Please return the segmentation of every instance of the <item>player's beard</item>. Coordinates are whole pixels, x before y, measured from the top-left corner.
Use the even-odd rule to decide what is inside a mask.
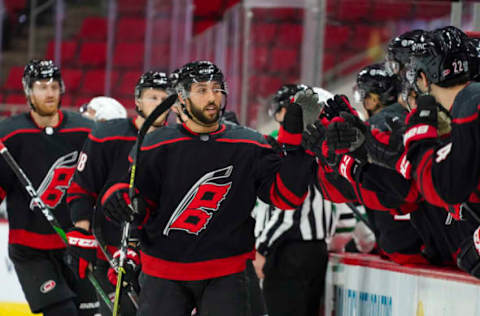
[[[58,102],[56,106],[50,106],[45,104],[39,105],[41,106],[33,105],[36,113],[40,116],[44,117],[48,117],[56,115],[59,109],[60,105],[60,100],[58,100]]]
[[[219,120],[220,116],[220,107],[216,105],[216,104],[212,102],[208,104],[202,109],[198,106],[193,103],[191,99],[190,100],[190,110],[192,117],[196,119],[201,125],[208,126],[212,126],[216,124]],[[217,110],[216,114],[212,117],[213,116],[208,116],[204,113],[207,111],[207,107],[211,105],[214,105]]]

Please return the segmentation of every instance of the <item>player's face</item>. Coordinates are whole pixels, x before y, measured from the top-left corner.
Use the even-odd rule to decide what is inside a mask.
[[[364,107],[367,112],[368,112],[370,116],[377,112],[380,106],[380,103],[377,95],[371,93],[367,93],[365,98],[363,102]]]
[[[210,81],[208,82],[193,83],[190,90],[189,98],[189,102],[187,102],[187,108],[190,112],[191,115],[204,124],[208,125],[212,125],[218,122],[220,115],[221,106],[223,98],[224,92],[221,88],[220,83]]]
[[[60,85],[58,81],[49,79],[51,80],[39,80],[34,82],[31,90],[30,99],[37,113],[42,116],[48,116],[54,114],[58,111],[58,107],[60,99]]]
[[[142,91],[140,98],[135,101],[137,105],[144,114],[147,118],[154,110],[154,109],[166,99],[168,95],[164,90],[151,88],[147,88]],[[168,114],[168,110],[166,112],[159,116],[153,124],[155,126],[162,126],[164,123]]]

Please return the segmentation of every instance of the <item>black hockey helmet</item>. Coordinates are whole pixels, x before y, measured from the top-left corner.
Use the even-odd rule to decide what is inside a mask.
[[[142,74],[137,83],[135,87],[135,99],[140,99],[143,89],[149,88],[160,89],[164,90],[168,93],[171,88],[171,83],[166,73],[162,72],[154,71],[148,71]]]
[[[62,79],[60,69],[54,64],[52,60],[41,60],[33,59],[25,66],[24,73],[22,79],[22,83],[25,94],[28,96],[30,95],[32,86],[35,81],[42,80],[55,80],[59,82],[60,86],[60,90],[61,94],[65,94],[65,85]]]
[[[185,97],[187,96],[192,84],[196,82],[216,81],[216,82],[220,83],[221,87],[225,95],[228,93],[224,76],[222,72],[216,65],[209,61],[194,61],[187,64],[181,67],[178,71],[178,80],[176,86],[177,92],[181,94]]]
[[[399,93],[401,88],[401,83],[398,75],[387,72],[384,64],[373,64],[363,68],[358,74],[357,77],[355,91],[355,102],[362,103],[368,93],[373,93],[378,95],[382,105],[386,106],[396,102]]]
[[[392,39],[389,43],[387,49],[386,56],[385,69],[390,73],[399,74],[401,71],[410,60],[410,57],[413,45],[418,42],[421,36],[428,32],[424,30],[417,29],[415,30],[406,32]]]
[[[177,68],[168,75],[170,76],[168,76],[171,83],[172,88],[175,88],[177,86],[179,78],[179,74],[180,70],[181,69]]]
[[[468,80],[470,75],[469,59],[467,51],[467,43],[468,37],[459,29],[452,26],[448,26],[428,33],[420,37],[419,42],[412,46],[411,68],[414,73],[412,77],[413,83],[419,92],[416,86],[416,80],[421,72],[425,73],[429,83],[433,83],[445,87],[453,85],[456,83]]]
[[[480,81],[480,38],[468,38],[467,43],[466,41],[468,55],[469,57],[469,64],[471,80]]]
[[[296,94],[297,92],[305,90],[309,87],[301,84],[285,84],[280,87],[272,98],[270,102],[268,113],[271,117],[274,117],[276,113],[280,111],[282,107],[287,107],[291,100]]]

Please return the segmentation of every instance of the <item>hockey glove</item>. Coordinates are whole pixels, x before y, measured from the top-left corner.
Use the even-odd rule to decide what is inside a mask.
[[[294,98],[293,102],[300,105],[302,111],[303,119],[303,130],[305,130],[307,126],[313,123],[318,119],[321,109],[320,105],[318,103],[319,98],[317,93],[314,92],[312,88],[307,88],[307,89],[297,92]]]
[[[302,140],[303,124],[303,116],[301,106],[295,103],[288,104],[286,113],[282,125],[279,130],[278,142],[285,145],[286,149],[297,149],[300,145]]]
[[[477,278],[480,278],[480,227],[478,227],[473,234],[472,238],[468,238],[467,240],[463,241],[460,247],[460,252],[457,258],[457,263],[458,267]]]
[[[335,117],[339,116],[341,112],[346,112],[358,117],[358,113],[350,104],[348,98],[344,95],[335,95],[334,97],[326,101],[322,110],[320,117],[325,118],[329,121],[333,120]]]
[[[395,118],[388,117],[386,120],[386,124],[390,127],[390,131],[383,132],[377,129],[372,130],[366,134],[365,148],[366,148],[370,162],[388,168],[396,170],[403,175],[406,179],[410,179],[411,170],[411,166],[409,162],[406,158],[406,153],[403,144],[403,134],[406,128],[399,118],[395,117]]]
[[[406,131],[403,139],[405,148],[407,152],[407,157],[409,161],[414,161],[420,148],[429,147],[434,143],[438,136],[437,125],[438,127],[438,104],[433,96],[429,95],[422,95],[417,98],[417,108],[412,110],[406,118]]]
[[[66,234],[68,245],[65,256],[65,261],[79,279],[84,279],[86,275],[86,271],[90,263],[93,264],[96,262],[97,252],[97,242],[91,233],[81,228],[73,227]]]
[[[309,150],[315,154],[319,159],[324,159],[323,150],[322,152],[323,143],[325,139],[325,133],[326,129],[325,128],[320,121],[316,121],[315,123],[308,125],[302,135],[302,145],[305,149]]]
[[[329,157],[333,153],[338,156],[347,153],[354,158],[360,163],[365,163],[367,159],[366,151],[363,145],[365,140],[365,135],[369,129],[358,117],[346,112],[341,112],[339,117],[334,118],[326,131],[326,140],[329,153],[330,151]]]
[[[269,135],[265,135],[265,138],[268,143],[272,148],[273,151],[278,154],[282,154],[283,151],[281,146],[273,136]]]
[[[146,214],[146,205],[143,199],[136,195],[133,202],[137,203],[137,210],[133,210],[132,205],[128,194],[129,190],[127,183],[117,183],[108,189],[103,196],[101,200],[101,205],[106,216],[121,223],[125,221],[130,222],[137,220],[142,221]]]
[[[124,263],[125,273],[123,280],[125,281],[125,284],[131,284],[135,287],[141,268],[140,254],[138,253],[136,249],[129,247],[127,251]],[[114,269],[110,267],[107,272],[107,275],[109,282],[115,286],[117,285],[118,274]],[[120,249],[113,254],[113,259],[118,262],[121,253]]]

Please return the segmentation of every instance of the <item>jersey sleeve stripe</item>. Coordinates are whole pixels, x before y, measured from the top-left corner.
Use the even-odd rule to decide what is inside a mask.
[[[9,134],[8,134],[1,138],[2,141],[4,142],[8,139],[18,134],[35,133],[41,133],[42,131],[43,130],[35,129],[19,129],[15,131]]]
[[[277,172],[276,178],[274,183],[275,183],[280,193],[284,196],[293,204],[297,206],[301,205],[306,197],[307,193],[305,193],[301,198],[296,195],[286,187],[281,178],[279,174]]]
[[[142,151],[146,151],[159,147],[163,145],[169,144],[181,141],[191,140],[193,138],[189,137],[183,137],[181,138],[177,138],[160,142],[149,146],[142,146],[141,149]]]

